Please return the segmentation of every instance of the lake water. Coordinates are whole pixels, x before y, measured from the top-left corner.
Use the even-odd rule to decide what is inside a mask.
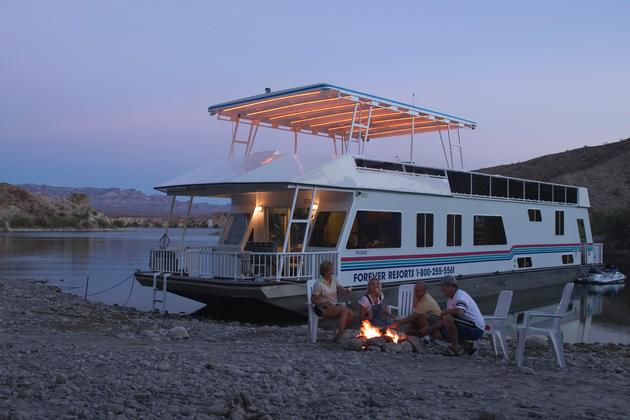
[[[149,248],[156,247],[164,229],[139,229],[130,231],[86,232],[40,232],[0,233],[0,277],[11,278],[45,280],[67,291],[84,297],[89,276],[88,299],[111,304],[125,304],[143,310],[151,310],[152,289],[141,286],[129,277],[136,269],[147,270]],[[609,342],[630,343],[630,289],[620,285],[602,288],[576,285],[569,315],[564,319],[565,342]],[[202,229],[187,229],[187,244],[194,246],[208,246],[217,242],[216,230]],[[188,299],[173,295],[168,296],[168,309],[172,312],[188,313],[201,309],[204,305]],[[181,236],[181,229],[170,229],[171,244],[176,244]],[[615,261],[627,275],[630,270],[630,264],[624,261]],[[549,289],[549,294],[559,300],[561,289]],[[516,313],[511,321],[513,330],[518,318]],[[518,310],[535,308],[533,304]]]

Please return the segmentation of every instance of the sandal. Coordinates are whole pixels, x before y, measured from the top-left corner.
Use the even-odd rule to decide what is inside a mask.
[[[458,349],[453,348],[452,346],[448,346],[446,350],[443,354],[445,356],[460,356],[460,350]]]

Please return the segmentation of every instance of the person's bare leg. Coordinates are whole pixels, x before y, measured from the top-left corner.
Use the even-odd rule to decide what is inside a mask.
[[[451,346],[455,351],[459,351],[459,347],[457,329],[454,322],[454,318],[449,314],[443,315],[444,326],[448,333],[451,344]]]
[[[340,306],[329,306],[323,312],[322,316],[329,319],[333,319],[337,318],[338,322],[338,331],[337,335],[333,341],[338,341],[345,330],[347,325],[346,317],[347,317],[347,308]]]

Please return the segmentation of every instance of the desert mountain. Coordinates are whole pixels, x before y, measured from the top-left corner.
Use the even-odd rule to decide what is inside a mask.
[[[511,164],[479,169],[478,172],[522,178],[555,183],[587,187],[589,191],[592,209],[599,212],[606,213],[630,209],[630,143],[630,138],[598,146],[588,146],[559,153],[547,155],[522,162]]]
[[[59,199],[67,199],[73,194],[83,194],[87,196],[92,206],[110,217],[167,217],[170,208],[171,198],[163,194],[155,194],[147,195],[135,189],[103,188],[85,187],[81,188],[67,187],[58,187],[34,184],[23,184],[17,186],[27,191],[47,197]],[[228,210],[228,206],[216,205],[205,203],[192,203],[191,216],[206,216],[212,213]],[[184,201],[177,201],[174,211],[175,216],[182,216],[186,214],[188,203]]]
[[[76,193],[71,195],[68,199],[56,199],[33,194],[12,185],[0,182],[0,230],[8,231],[13,228],[69,229],[94,229],[107,228],[111,226],[111,221],[102,213],[95,210],[89,206],[89,200],[85,195]]]

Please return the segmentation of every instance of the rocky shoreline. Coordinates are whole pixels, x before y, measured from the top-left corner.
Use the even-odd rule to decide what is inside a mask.
[[[486,343],[476,356],[444,357],[435,348],[420,353],[404,352],[349,351],[330,342],[330,333],[321,330],[319,344],[308,344],[306,326],[259,326],[186,317],[155,315],[131,309],[83,301],[79,297],[61,293],[59,289],[31,281],[0,279],[0,419],[61,418],[205,418],[258,419],[285,418],[485,418],[627,418],[630,408],[627,387],[630,370],[630,345],[594,344],[565,345],[568,369],[560,370],[545,342],[528,340],[525,367],[517,368],[514,362],[496,358]]]

